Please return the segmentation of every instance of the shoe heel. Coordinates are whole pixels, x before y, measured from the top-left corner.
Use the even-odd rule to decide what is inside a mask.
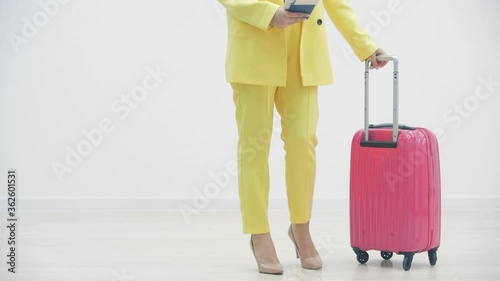
[[[281,264],[271,264],[265,264],[260,262],[255,254],[252,238],[250,238],[250,247],[253,254],[257,263],[259,273],[278,275],[282,275],[283,273],[283,269],[281,265]]]
[[[300,257],[300,256],[297,243],[296,242],[293,233],[291,224],[289,229],[288,234],[293,243],[295,247],[296,253],[296,257],[300,259],[302,267],[306,269],[316,270],[322,268],[322,261],[318,253],[315,257],[306,258]]]

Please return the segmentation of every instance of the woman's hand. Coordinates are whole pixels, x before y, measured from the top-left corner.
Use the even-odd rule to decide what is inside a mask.
[[[310,15],[306,13],[304,13],[290,12],[285,10],[284,7],[280,7],[276,12],[270,23],[271,28],[272,27],[276,27],[282,29],[286,28],[286,27],[304,20]]]
[[[378,69],[384,67],[387,63],[387,61],[382,61],[384,62],[377,61],[376,56],[381,55],[388,55],[380,48],[376,50],[375,53],[370,56],[370,58],[371,64],[370,69]]]

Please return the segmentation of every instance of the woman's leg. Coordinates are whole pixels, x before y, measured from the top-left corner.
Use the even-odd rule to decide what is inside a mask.
[[[315,151],[318,141],[316,135],[316,130],[319,116],[317,94],[318,94],[317,87],[301,87],[299,77],[297,83],[290,81],[286,88],[281,88],[277,90],[276,105],[281,116],[282,132],[281,137],[284,142],[284,148],[286,152],[285,160],[286,172],[286,182],[288,203],[293,232],[301,257],[314,257],[318,254],[309,232],[309,221],[311,217],[316,171],[316,155]]]
[[[282,132],[281,137],[284,143],[284,148],[286,152],[285,160],[286,170],[286,182],[288,202],[291,222],[295,224],[303,224],[308,222],[311,217],[312,206],[316,172],[316,155],[315,151],[318,141],[316,135],[316,131],[319,115],[318,111],[317,86],[311,87],[302,87],[299,78],[296,82],[290,81],[286,88],[278,88],[276,100],[276,107],[281,116]]]
[[[277,257],[274,245],[272,241],[268,219],[269,173],[268,157],[272,132],[274,105],[275,87],[250,85],[232,83],[234,103],[236,108],[236,117],[239,137],[237,154],[238,162],[238,182],[241,212],[243,224],[243,233],[251,234],[251,246],[258,264],[260,272],[278,274],[282,273],[282,268]]]
[[[276,87],[231,83],[233,90],[233,98],[236,109],[236,118],[239,136],[237,153],[238,167],[238,183],[240,202],[240,206],[243,224],[243,232],[247,234],[259,234],[271,232],[268,221],[269,174],[268,158],[272,132],[274,104],[274,99]]]
[[[286,169],[286,180],[288,203],[290,212],[291,228],[294,239],[298,246],[301,257],[314,257],[318,255],[311,238],[309,230],[309,221],[311,217],[316,171],[316,156],[315,149],[318,143],[316,132],[319,117],[318,102],[318,86],[302,86],[302,82],[300,70],[300,36],[301,24],[295,24],[288,34],[288,58],[287,81],[286,87],[278,88],[275,100],[277,109],[281,117],[282,131],[281,137],[284,142]]]

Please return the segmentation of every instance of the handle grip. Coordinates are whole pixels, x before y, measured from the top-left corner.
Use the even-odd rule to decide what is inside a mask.
[[[397,56],[385,55],[379,55],[376,57],[377,61],[383,62],[384,61],[388,61],[386,62],[393,61],[394,63],[394,71],[399,71],[399,59]],[[368,70],[370,70],[371,61],[368,57],[365,62],[365,71]]]
[[[399,60],[400,59],[396,56],[386,55],[378,55],[377,58],[377,60],[382,61],[394,61],[398,62]]]

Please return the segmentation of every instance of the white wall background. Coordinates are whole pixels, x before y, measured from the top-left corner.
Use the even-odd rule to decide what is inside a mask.
[[[237,134],[231,88],[225,81],[224,70],[227,31],[224,10],[215,0],[181,1],[162,1],[74,0],[44,8],[45,4],[56,1],[0,1],[0,171],[5,175],[9,167],[19,169],[19,208],[33,209],[144,208],[190,209],[194,213],[208,209],[238,209],[237,177],[232,174],[227,185],[214,180],[211,174],[230,174],[236,157]],[[500,207],[500,125],[500,71],[498,60],[500,45],[500,2],[493,0],[469,1],[351,0],[359,21],[387,52],[399,55],[401,76],[400,119],[405,124],[430,128],[439,132],[442,172],[442,192],[444,207]],[[328,20],[327,25],[330,49],[336,84],[320,88],[320,121],[318,130],[316,204],[318,208],[346,208],[348,195],[350,140],[355,131],[363,126],[363,64],[346,52],[344,40]],[[92,146],[92,151],[59,180],[52,168],[54,161],[66,165],[67,145],[73,149],[86,140],[82,130],[95,130],[105,118],[112,122],[113,132],[103,134],[102,142]],[[271,153],[271,208],[285,208],[284,162],[278,115],[276,117]],[[389,67],[372,74],[372,123],[387,122],[391,117],[391,76]],[[110,108],[115,101],[123,107],[122,96],[129,96],[148,74],[147,67],[158,68],[169,75],[162,78],[157,88],[148,92],[143,101],[137,102],[126,117]],[[489,88],[482,86],[481,79],[495,81]],[[3,175],[2,191],[0,195],[6,195],[6,181]],[[483,95],[482,101],[475,97],[477,87]],[[459,113],[457,108],[465,106],[464,112]],[[22,41],[12,42],[13,36]],[[0,206],[5,207],[4,196]]]

